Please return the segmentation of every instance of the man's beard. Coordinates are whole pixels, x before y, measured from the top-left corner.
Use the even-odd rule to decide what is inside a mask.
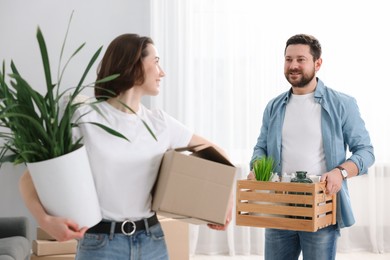
[[[290,72],[298,72],[296,71],[287,71],[289,72],[285,73],[285,76],[287,80],[292,86],[292,87],[303,88],[315,77],[315,73],[314,72],[310,74],[300,74],[302,78],[298,81],[292,80],[290,80],[289,75],[290,77]]]

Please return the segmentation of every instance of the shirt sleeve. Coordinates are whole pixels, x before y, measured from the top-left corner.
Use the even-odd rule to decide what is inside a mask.
[[[193,135],[193,131],[191,130],[183,124],[176,119],[165,112],[161,111],[168,128],[170,139],[170,148],[175,148],[188,146],[189,143]]]

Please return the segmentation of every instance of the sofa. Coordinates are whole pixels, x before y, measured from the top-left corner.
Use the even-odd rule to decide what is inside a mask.
[[[28,225],[28,221],[27,217],[0,217],[0,260],[24,260],[29,259],[30,254],[31,250],[31,244],[29,240],[27,235]]]

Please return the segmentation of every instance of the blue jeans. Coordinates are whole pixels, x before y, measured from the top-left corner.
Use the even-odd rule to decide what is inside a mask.
[[[334,260],[336,255],[336,250],[337,240],[340,235],[340,233],[335,224],[314,232],[295,231],[272,229],[265,229],[265,260],[293,260],[298,259],[302,250],[303,258],[305,260]]]
[[[168,260],[168,254],[163,231],[159,223],[142,230],[136,231],[133,235],[129,236],[120,233],[110,234],[102,234],[86,233],[82,239],[78,242],[78,248],[76,256],[76,260],[104,260],[152,260]]]

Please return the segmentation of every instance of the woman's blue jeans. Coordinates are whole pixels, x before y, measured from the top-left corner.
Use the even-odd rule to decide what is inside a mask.
[[[76,256],[76,260],[137,260],[169,260],[163,231],[159,223],[142,230],[136,231],[133,235],[129,236],[120,233],[102,234],[86,233],[84,237],[79,242]]]
[[[336,255],[337,238],[341,235],[335,224],[314,232],[295,231],[272,229],[265,229],[265,260],[297,260],[302,250],[303,258],[305,260],[334,260]]]

